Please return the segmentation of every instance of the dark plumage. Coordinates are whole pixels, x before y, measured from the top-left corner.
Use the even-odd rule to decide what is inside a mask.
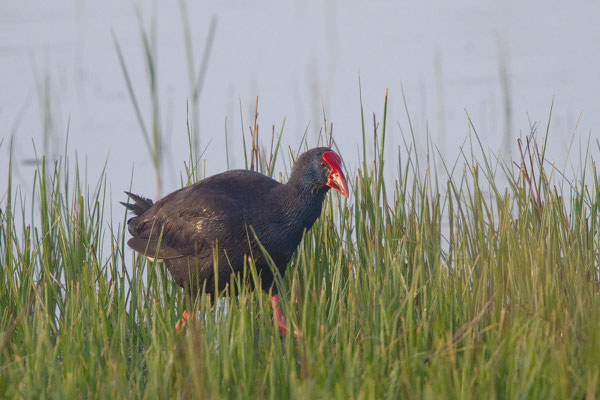
[[[230,281],[230,274],[242,272],[245,256],[253,255],[264,290],[276,291],[273,282],[274,277],[256,240],[254,234],[273,260],[282,275],[294,251],[300,242],[304,230],[309,230],[320,215],[325,195],[331,186],[347,197],[348,191],[339,156],[329,148],[322,147],[309,150],[301,155],[293,167],[289,181],[285,185],[257,172],[242,170],[233,170],[208,177],[194,184],[171,193],[155,203],[140,196],[127,193],[134,203],[124,205],[136,215],[127,222],[132,237],[127,244],[134,250],[149,257],[163,261],[178,284],[194,296],[204,288],[205,293],[214,294],[215,289],[223,290]],[[218,286],[216,289],[213,264],[215,244],[218,248]]]

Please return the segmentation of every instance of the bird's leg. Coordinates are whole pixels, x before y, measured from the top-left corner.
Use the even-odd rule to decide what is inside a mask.
[[[279,304],[279,300],[278,295],[272,295],[271,298],[271,304],[274,310],[274,315],[277,321],[278,325],[279,331],[284,334],[287,334],[287,322],[281,310],[281,308]]]
[[[287,334],[287,322],[282,312],[281,308],[279,304],[279,298],[277,294],[271,296],[271,304],[274,311],[274,315],[277,321],[279,331],[283,334]],[[294,329],[294,337],[299,338],[302,334],[300,330]]]
[[[187,310],[184,310],[184,311],[181,318],[178,320],[175,327],[176,331],[179,331],[186,327],[188,316]]]

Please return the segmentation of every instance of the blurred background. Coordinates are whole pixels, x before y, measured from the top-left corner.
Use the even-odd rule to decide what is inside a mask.
[[[131,186],[134,192],[156,198],[158,191],[154,168],[159,165],[162,195],[181,186],[180,173],[189,157],[188,122],[203,172],[209,175],[230,168],[244,168],[242,133],[248,143],[258,95],[259,139],[268,147],[272,132],[283,130],[282,149],[298,149],[305,134],[309,147],[315,146],[326,122],[350,171],[356,168],[362,143],[360,82],[368,137],[372,138],[373,112],[381,123],[385,92],[388,88],[388,176],[394,178],[397,148],[407,152],[406,142],[422,158],[430,151],[452,164],[473,131],[468,122],[469,115],[486,151],[496,156],[519,158],[516,140],[535,131],[544,136],[552,104],[547,155],[550,161],[568,170],[588,147],[595,152],[600,116],[600,2],[591,0],[559,1],[441,1],[419,2],[378,0],[370,3],[354,1],[207,2],[177,1],[48,1],[0,2],[0,113],[1,145],[0,184],[5,188],[11,142],[13,149],[15,180],[27,194],[37,157],[57,158],[66,152],[86,169],[91,182],[95,182],[105,165],[113,203],[124,198],[122,192]],[[275,170],[285,171],[283,157]]]

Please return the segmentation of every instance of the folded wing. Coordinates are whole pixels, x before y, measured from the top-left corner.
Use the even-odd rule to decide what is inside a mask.
[[[208,190],[200,192],[191,187],[187,187],[170,194],[155,204],[138,196],[129,196],[134,200],[136,209],[129,207],[133,212],[139,211],[141,213],[128,221],[128,227],[132,237],[128,242],[129,246],[136,251],[149,257],[164,260],[188,256],[197,257],[212,253],[213,246],[216,241],[225,244],[229,241],[234,240],[244,236],[245,222],[243,208],[233,199],[225,193]]]

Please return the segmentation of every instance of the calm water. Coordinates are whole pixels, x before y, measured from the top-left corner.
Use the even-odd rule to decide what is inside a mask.
[[[210,1],[188,6],[197,71],[211,19],[217,17],[216,35],[199,104],[198,128],[202,147],[207,146],[206,171],[208,175],[225,169],[224,128],[227,122],[233,167],[242,167],[241,132],[248,134],[255,96],[259,95],[259,125],[264,139],[287,118],[282,143],[295,149],[308,125],[309,143],[315,143],[326,113],[347,164],[355,166],[361,131],[358,77],[362,80],[364,107],[370,129],[373,111],[381,118],[385,88],[389,88],[389,155],[403,145],[401,131],[408,135],[409,126],[402,98],[403,87],[420,155],[425,151],[427,133],[446,159],[454,161],[469,130],[465,110],[470,114],[486,148],[499,155],[508,132],[513,153],[517,136],[529,133],[530,125],[538,122],[544,132],[553,95],[555,102],[550,132],[549,157],[562,164],[579,117],[573,157],[577,162],[580,144],[598,137],[600,126],[600,1],[497,1],[413,2],[381,0],[367,4],[356,1],[313,1],[252,3],[233,1],[217,5]],[[0,3],[0,130],[4,140],[0,152],[6,156],[13,136],[17,182],[29,191],[33,167],[26,162],[34,157],[32,138],[39,154],[62,154],[69,121],[69,154],[86,163],[89,177],[95,180],[108,156],[108,178],[115,206],[134,173],[133,191],[155,197],[153,170],[120,68],[111,30],[121,45],[147,125],[150,119],[150,102],[138,22],[132,2],[111,0],[102,2],[78,1],[5,1]],[[167,137],[163,193],[179,187],[179,172],[187,158],[186,107],[190,92],[179,2],[138,3],[147,28],[155,14],[161,125]],[[0,168],[0,184],[5,187],[8,162],[4,156]],[[512,113],[506,117],[507,103]]]

